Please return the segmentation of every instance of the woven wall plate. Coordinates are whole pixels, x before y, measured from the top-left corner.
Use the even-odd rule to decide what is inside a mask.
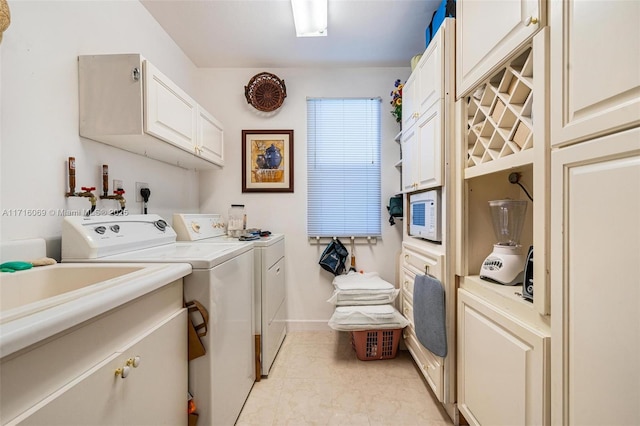
[[[286,87],[284,81],[279,78],[275,75],[267,72],[262,72],[252,77],[245,89],[245,95],[247,102],[255,108],[261,111],[268,112],[274,111],[280,107],[286,97]]]

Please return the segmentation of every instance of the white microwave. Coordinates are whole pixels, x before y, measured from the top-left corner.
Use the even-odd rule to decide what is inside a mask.
[[[431,241],[441,243],[441,189],[436,189],[418,193],[409,195],[409,236],[422,238]]]

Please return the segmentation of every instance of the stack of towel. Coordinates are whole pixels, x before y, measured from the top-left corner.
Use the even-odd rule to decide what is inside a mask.
[[[329,325],[332,329],[340,331],[354,331],[404,328],[410,323],[392,305],[399,292],[393,285],[381,279],[376,272],[362,273],[351,271],[345,275],[338,275],[333,279],[334,292],[328,302],[336,306],[334,313],[329,321]]]

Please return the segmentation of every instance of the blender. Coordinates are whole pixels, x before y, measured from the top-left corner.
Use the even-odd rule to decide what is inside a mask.
[[[494,246],[492,253],[484,260],[480,272],[480,278],[504,285],[514,285],[522,283],[525,263],[525,256],[522,252],[522,246],[518,243],[524,222],[527,206],[527,200],[513,200],[505,199],[489,201],[491,211],[493,226],[497,242]]]

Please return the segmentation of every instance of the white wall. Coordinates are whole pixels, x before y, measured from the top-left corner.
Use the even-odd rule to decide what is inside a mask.
[[[290,329],[304,329],[325,328],[334,308],[326,302],[333,290],[331,274],[321,269],[317,263],[324,246],[309,245],[306,235],[306,175],[306,97],[382,97],[382,196],[383,204],[382,237],[375,246],[356,245],[357,269],[376,271],[387,281],[394,283],[396,279],[396,264],[401,242],[401,221],[393,227],[388,224],[386,208],[388,198],[399,189],[399,175],[393,164],[399,159],[399,146],[393,139],[400,129],[390,113],[389,96],[396,78],[406,79],[411,71],[407,68],[325,69],[202,69],[200,102],[225,125],[225,164],[224,170],[202,173],[200,177],[201,211],[221,213],[226,216],[231,203],[246,204],[249,226],[286,234],[286,267],[288,306]],[[278,129],[294,129],[294,193],[241,193],[241,132],[247,130]],[[244,95],[244,87],[253,75],[263,71],[272,72],[285,81],[288,95],[280,109],[270,114],[261,113],[247,104]]]
[[[195,94],[197,69],[138,1],[29,1],[9,0],[12,21],[0,45],[2,70],[1,85],[2,119],[0,153],[1,162],[0,201],[1,218],[0,239],[5,240],[39,237],[50,239],[49,254],[57,256],[62,218],[53,214],[42,217],[10,216],[12,209],[84,209],[90,206],[86,199],[64,197],[67,190],[66,163],[68,156],[76,157],[77,191],[82,186],[94,186],[101,190],[101,164],[108,164],[111,179],[123,179],[130,213],[140,213],[140,204],[134,201],[135,181],[150,183],[151,193],[149,211],[168,217],[175,211],[198,211],[198,181],[197,174],[78,137],[78,95],[77,56],[83,54],[118,53],[141,53],[187,92]],[[98,201],[98,208],[118,208],[115,200]]]

